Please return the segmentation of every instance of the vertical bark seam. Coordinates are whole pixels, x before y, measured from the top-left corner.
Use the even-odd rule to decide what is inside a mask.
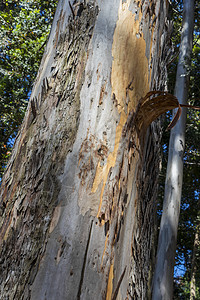
[[[77,300],[79,300],[81,295],[81,291],[83,283],[84,276],[86,264],[87,255],[89,247],[90,240],[91,236],[92,227],[93,223],[93,221],[92,219],[90,227],[89,234],[86,247],[85,251],[83,264],[82,268],[80,281],[79,286],[79,288],[77,296]]]
[[[119,290],[121,284],[124,277],[126,271],[126,267],[125,267],[123,272],[122,275],[121,275],[116,288],[114,294],[112,298],[112,300],[116,300],[117,298],[117,297]]]

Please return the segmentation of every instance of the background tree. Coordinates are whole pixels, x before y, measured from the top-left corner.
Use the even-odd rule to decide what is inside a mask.
[[[193,245],[197,214],[197,205],[198,201],[200,169],[199,166],[199,143],[200,135],[199,112],[194,110],[188,110],[187,114],[186,131],[186,147],[184,155],[183,183],[182,193],[180,215],[178,231],[176,258],[175,267],[175,280],[174,299],[188,299],[190,291],[191,267]],[[199,1],[195,1],[194,28],[194,38],[192,55],[191,60],[191,67],[189,71],[190,79],[188,98],[189,104],[200,106],[199,97],[199,90],[200,81],[199,70],[200,70],[199,59]],[[174,1],[170,7],[170,12],[171,18],[174,24],[173,28],[172,40],[174,48],[174,54],[170,60],[170,64],[168,66],[168,82],[169,92],[173,93],[173,89],[174,85],[178,60],[178,53],[180,42],[180,38],[182,17],[182,2],[178,2]],[[163,147],[163,165],[160,179],[159,198],[163,200],[164,194],[164,185],[168,153],[168,148],[169,132],[165,132],[162,139]],[[170,114],[168,114],[163,127],[166,128],[169,122]],[[162,208],[159,203],[159,214],[161,216]]]
[[[182,190],[183,170],[183,157],[185,145],[186,108],[184,108],[179,120],[174,128],[170,131],[170,135],[167,168],[165,183],[165,189],[162,214],[159,234],[156,265],[153,282],[153,294],[152,299],[173,299],[173,281],[174,267],[176,248],[178,225],[180,209],[180,203]],[[188,71],[190,64],[192,48],[194,17],[194,0],[185,0],[183,3],[183,16],[181,38],[179,58],[176,75],[175,92],[175,96],[179,99],[180,103],[186,105],[188,96],[189,73]],[[180,110],[174,111],[174,116],[178,114]]]

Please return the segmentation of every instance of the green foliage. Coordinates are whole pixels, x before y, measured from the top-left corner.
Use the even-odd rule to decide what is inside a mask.
[[[37,73],[44,48],[50,29],[57,2],[56,0],[45,1],[39,0],[34,1],[32,0],[2,0],[0,6],[0,93],[0,177],[1,177],[12,148],[13,141],[22,122],[27,104],[31,91],[33,83]]]
[[[190,299],[190,282],[188,277],[190,277],[190,274],[187,274],[183,276],[183,277],[176,280],[175,285],[174,300],[176,299],[179,300],[186,300]],[[200,290],[198,286],[197,285],[196,292],[196,296],[195,300],[199,300],[200,298]]]

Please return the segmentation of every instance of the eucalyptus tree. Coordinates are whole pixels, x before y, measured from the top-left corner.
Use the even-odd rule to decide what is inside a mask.
[[[120,0],[94,1],[70,1],[60,0],[56,12],[50,35],[33,89],[24,120],[18,135],[2,181],[0,197],[1,208],[0,231],[0,294],[2,299],[120,299],[146,299],[149,293],[153,265],[151,259],[154,249],[153,241],[159,161],[160,128],[158,123],[153,123],[146,134],[147,127],[158,114],[152,108],[153,100],[149,98],[157,92],[147,93],[151,90],[161,91],[166,87],[166,59],[168,35],[167,2],[159,0],[148,1]],[[168,95],[161,93],[157,107],[159,112]]]
[[[183,108],[181,116],[175,127],[171,130],[168,155],[167,171],[165,185],[165,192],[163,206],[163,211],[161,220],[158,245],[156,266],[154,275],[153,286],[153,294],[152,299],[172,299],[173,295],[173,279],[176,248],[177,234],[182,186],[183,170],[183,157],[185,145],[186,108]],[[175,95],[179,100],[181,104],[187,105],[189,74],[189,69],[191,57],[194,20],[194,0],[185,0],[183,4],[183,15],[182,28],[179,58],[176,77]],[[174,112],[178,118],[180,114],[180,110]]]

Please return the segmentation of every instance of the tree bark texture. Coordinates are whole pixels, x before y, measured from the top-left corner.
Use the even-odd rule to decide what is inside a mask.
[[[34,300],[75,299],[146,299],[151,276],[152,236],[153,238],[159,159],[160,126],[156,123],[153,124],[146,135],[142,130],[138,131],[134,119],[139,100],[151,89],[164,89],[166,80],[166,62],[168,21],[166,17],[167,9],[165,1],[152,1],[116,0],[72,2],[61,0],[58,5],[50,36],[32,93],[25,118],[15,144],[1,187],[0,256],[0,294],[2,299],[30,299]]]
[[[170,135],[169,149],[167,169],[165,185],[165,192],[163,204],[163,210],[160,228],[157,255],[157,260],[154,277],[153,286],[153,300],[161,299],[166,300],[171,300],[173,297],[173,280],[177,235],[181,196],[182,190],[183,166],[183,158],[185,146],[186,108],[183,108],[181,116],[175,127],[171,130]],[[179,60],[177,69],[175,91],[175,95],[181,104],[187,104],[189,76],[189,70],[192,48],[194,17],[194,0],[185,0],[184,2],[181,40],[180,49]]]

